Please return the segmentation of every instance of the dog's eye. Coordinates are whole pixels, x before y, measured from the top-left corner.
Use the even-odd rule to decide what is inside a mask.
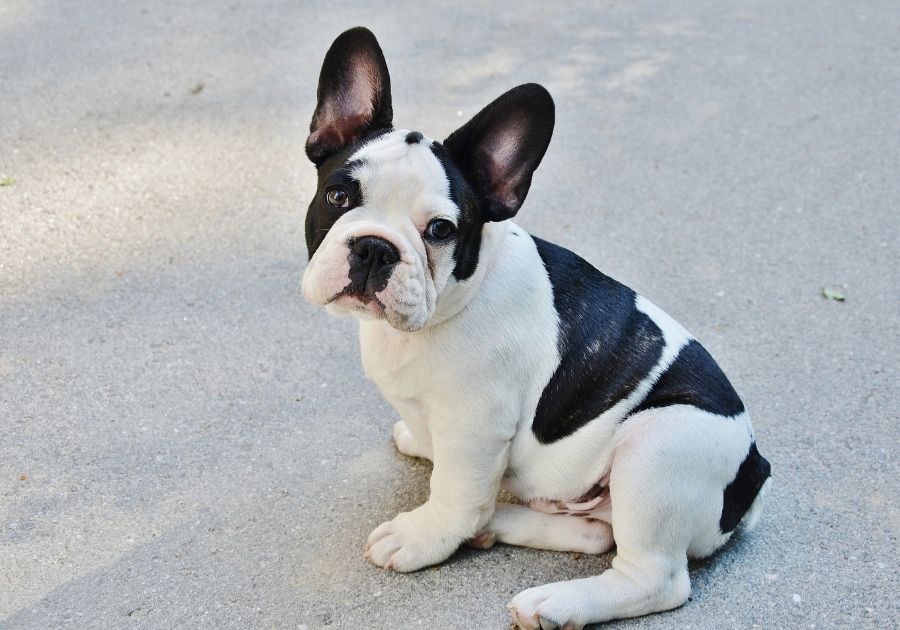
[[[344,208],[349,207],[349,195],[343,188],[334,188],[326,191],[326,200],[328,204],[335,207]]]
[[[444,219],[434,219],[428,223],[425,232],[425,236],[431,240],[438,241],[447,239],[453,234],[455,227],[452,222]]]

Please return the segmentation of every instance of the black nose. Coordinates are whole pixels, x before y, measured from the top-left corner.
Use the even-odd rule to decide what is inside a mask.
[[[372,236],[366,236],[355,240],[351,247],[354,257],[358,259],[361,264],[376,268],[386,265],[392,265],[399,261],[400,256],[396,247],[391,243],[383,238]]]
[[[394,268],[400,259],[399,251],[394,245],[385,239],[373,236],[366,236],[355,239],[350,245],[350,253],[349,257],[350,269],[349,275],[351,282],[350,290],[355,293],[366,294],[370,295],[384,289]]]

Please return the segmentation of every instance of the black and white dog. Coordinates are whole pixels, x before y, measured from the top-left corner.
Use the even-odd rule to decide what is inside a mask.
[[[441,143],[418,132],[393,129],[389,73],[373,33],[357,27],[338,36],[325,57],[306,152],[318,169],[318,189],[305,218],[309,260],[301,285],[304,297],[334,313],[351,313],[360,319],[361,354],[365,371],[400,416],[392,435],[400,453],[434,461],[428,502],[377,527],[368,538],[365,557],[378,566],[406,573],[444,561],[464,542],[486,549],[496,541],[550,550],[602,553],[617,545],[611,568],[596,577],[538,586],[519,593],[509,605],[514,621],[522,628],[579,628],[586,624],[662,611],[683,605],[690,593],[687,558],[708,556],[725,543],[739,524],[754,525],[769,481],[769,463],[759,454],[745,406],[713,359],[687,331],[648,300],[606,276],[568,250],[532,236],[511,221],[521,206],[552,135],[555,105],[545,88],[532,83],[507,91]],[[501,486],[516,495],[524,504],[496,503]]]

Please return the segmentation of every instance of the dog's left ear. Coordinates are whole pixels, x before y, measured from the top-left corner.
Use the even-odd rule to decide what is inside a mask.
[[[306,152],[310,160],[318,166],[333,154],[354,142],[368,132],[392,127],[392,109],[390,79],[383,53],[373,33],[364,27],[357,27],[348,30],[337,37],[326,54],[320,74],[317,93],[317,106],[310,125],[310,134],[306,142]]]
[[[555,117],[555,110],[552,98],[545,88],[537,84],[524,84],[510,90],[487,106],[468,122],[448,137],[443,144],[446,150],[482,199],[487,219],[491,221],[502,221],[515,215],[524,201],[530,186],[533,173],[541,162],[551,139]]]

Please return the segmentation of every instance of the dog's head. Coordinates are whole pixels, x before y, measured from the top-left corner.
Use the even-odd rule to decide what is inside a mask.
[[[428,138],[418,131],[393,130],[390,80],[383,54],[372,32],[356,27],[338,36],[326,55],[319,80],[316,106],[305,151],[318,170],[318,187],[306,217],[306,238],[310,260],[303,277],[302,292],[308,300],[337,312],[349,312],[365,318],[382,318],[399,330],[416,331],[428,325],[444,300],[471,278],[478,268],[485,224],[514,217],[526,197],[533,175],[549,144],[554,122],[554,103],[545,88],[535,84],[521,85],[502,95],[441,143]]]

